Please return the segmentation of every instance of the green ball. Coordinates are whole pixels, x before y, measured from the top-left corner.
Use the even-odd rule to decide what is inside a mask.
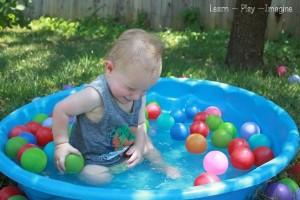
[[[157,119],[157,124],[158,128],[162,129],[163,130],[168,130],[175,124],[175,120],[170,114],[166,113],[162,113]]]
[[[74,174],[80,173],[84,166],[84,158],[80,155],[74,154],[70,154],[66,157],[65,164],[65,170],[67,173]]]
[[[237,136],[237,130],[235,126],[233,126],[235,125],[229,122],[225,122],[221,124],[218,128],[219,129],[223,129],[225,130],[232,135],[232,138],[236,138]]]
[[[21,195],[15,195],[10,197],[9,196],[8,200],[27,200],[27,198],[25,196]]]
[[[20,162],[22,167],[27,170],[31,172],[38,173],[42,172],[45,168],[47,164],[47,156],[44,151],[37,147],[34,147],[27,149],[22,155]]]
[[[21,137],[17,136],[15,137],[13,137],[8,140],[5,146],[5,151],[8,156],[8,157],[13,158],[17,158],[17,154],[20,148],[27,143],[27,141]]]
[[[35,115],[32,121],[34,121],[38,123],[43,124],[41,123],[49,117],[47,114],[43,113],[39,113]]]
[[[217,129],[223,122],[223,121],[219,116],[213,115],[209,115],[206,119],[206,123],[211,131],[213,131]]]
[[[214,146],[221,148],[227,148],[228,145],[233,138],[232,139],[232,135],[225,130],[223,129],[218,129],[212,133],[211,140]]]
[[[287,186],[291,189],[292,192],[296,192],[297,191],[299,187],[298,185],[293,179],[289,178],[284,178],[280,180],[279,183],[281,183]]]

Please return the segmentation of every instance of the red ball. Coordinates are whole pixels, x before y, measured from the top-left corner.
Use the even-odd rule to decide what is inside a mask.
[[[30,121],[32,122],[28,122],[26,125],[26,126],[29,130],[29,132],[35,135],[36,135],[36,133],[38,130],[39,129],[43,126],[42,125],[34,121]]]
[[[277,74],[280,76],[284,76],[287,72],[287,67],[283,65],[281,65],[277,67],[276,70]]]
[[[259,147],[253,150],[253,151],[255,158],[255,163],[253,163],[257,166],[259,166],[269,161],[274,158],[274,155],[272,151],[269,147],[264,146],[260,146],[262,147]]]
[[[253,153],[249,148],[243,147],[239,147],[235,149],[230,156],[230,160],[231,160],[233,166],[238,169],[244,170],[248,170],[253,166],[255,161],[255,157]]]
[[[26,132],[30,132],[30,129],[29,131],[28,127],[21,125],[17,126],[15,126],[11,131],[9,134],[9,138],[13,137],[18,136],[21,134],[19,133]]]
[[[296,163],[288,170],[288,173],[292,176],[290,177],[295,177],[296,179],[300,179],[300,162]]]
[[[216,175],[209,173],[205,172],[201,174],[194,180],[194,186],[203,185],[216,182],[220,181],[219,177]]]
[[[28,143],[24,145],[19,149],[19,150],[17,154],[17,159],[20,160],[23,153],[28,149],[32,147],[37,147],[35,146],[37,145]]]
[[[208,113],[204,112],[199,112],[195,115],[194,120],[194,122],[199,121],[205,122],[208,115]]]
[[[228,145],[228,150],[229,156],[236,148],[240,147],[243,147],[250,148],[250,147],[246,139],[242,138],[236,138],[232,140],[231,140],[229,144]]]
[[[9,197],[16,195],[22,195],[23,193],[18,187],[14,186],[10,185],[12,186],[7,186],[2,188],[0,191],[0,200],[5,200],[9,199]]]
[[[146,109],[148,114],[148,118],[152,120],[158,119],[156,118],[160,115],[161,111],[160,106],[155,103],[150,103],[150,104],[146,106]]]
[[[200,121],[196,121],[198,122],[194,122],[190,127],[190,132],[191,134],[196,133],[203,135],[204,137],[208,137],[207,136],[209,132],[209,129],[207,125],[204,122]]]
[[[45,127],[41,127],[37,132],[36,134],[37,142],[39,146],[45,146],[45,145],[53,140],[53,134],[51,128]]]

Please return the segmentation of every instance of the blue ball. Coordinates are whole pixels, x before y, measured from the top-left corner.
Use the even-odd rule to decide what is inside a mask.
[[[50,142],[43,148],[45,149],[43,149],[47,156],[48,161],[51,161],[49,162],[54,164],[54,159],[55,145],[53,141],[51,142]]]
[[[33,144],[37,144],[37,139],[36,138],[32,133],[28,132],[21,132],[19,136],[26,140],[28,143]]]
[[[166,113],[161,113],[157,119],[157,127],[161,129],[162,130],[168,130],[175,124],[175,120],[174,119],[170,114]]]
[[[186,106],[185,109],[186,116],[190,119],[193,119],[194,117],[200,110],[197,106],[193,105],[191,106]]]
[[[253,135],[259,133],[260,133],[260,129],[258,125],[256,123],[252,122],[247,122],[243,124],[240,129],[240,135],[247,140]]]
[[[283,184],[279,183],[273,183],[269,185],[268,185],[265,191],[265,195],[271,199],[290,200],[294,199],[293,198],[293,194],[289,187]]]
[[[185,113],[181,110],[175,110],[171,112],[171,115],[174,119],[176,123],[184,123],[186,119],[186,117]]]
[[[255,134],[251,136],[248,141],[250,146],[252,150],[258,147],[265,146],[271,148],[271,142],[270,140],[266,135],[262,134]]]
[[[52,118],[53,117],[51,117],[47,118],[47,119],[43,121],[42,126],[48,127],[51,128],[53,123]]]
[[[172,139],[177,140],[185,140],[189,134],[189,131],[185,125],[181,123],[176,123],[170,130],[170,134]]]

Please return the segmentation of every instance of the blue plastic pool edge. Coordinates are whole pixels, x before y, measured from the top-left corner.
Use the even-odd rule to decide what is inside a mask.
[[[261,184],[276,175],[286,167],[296,154],[299,146],[299,133],[295,123],[287,112],[277,105],[269,100],[266,100],[270,106],[284,113],[289,132],[280,154],[276,156],[273,160],[239,177],[225,180],[224,181],[204,186],[190,187],[180,190],[145,190],[115,189],[83,186],[52,179],[36,174],[24,170],[7,157],[1,150],[0,153],[0,171],[13,180],[33,190],[41,192],[45,192],[52,195],[66,198],[85,199],[88,193],[89,199],[142,199],[196,199],[206,197],[219,197],[223,194],[234,192],[238,190],[248,189]],[[0,144],[3,149],[4,143],[7,139],[7,133],[8,131],[5,126],[6,122],[10,121],[12,116],[10,114],[0,122]],[[164,78],[159,81],[169,81],[184,82],[192,85],[195,81],[183,79],[178,79]],[[73,89],[56,93],[43,98],[46,102],[46,98],[53,96],[60,97],[75,91]],[[20,108],[12,113],[16,114],[24,108],[30,109],[30,106],[34,106],[34,102],[33,102]],[[229,86],[225,84],[209,81],[200,81],[206,84]],[[241,90],[241,91],[253,94],[252,92],[232,86],[230,86],[230,90]]]

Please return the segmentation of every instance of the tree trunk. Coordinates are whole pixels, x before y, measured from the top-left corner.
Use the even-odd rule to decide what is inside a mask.
[[[270,6],[272,0],[237,0],[236,5],[236,9],[234,10],[234,14],[227,54],[225,62],[227,65],[238,68],[251,68],[258,67],[263,65],[263,61],[264,43],[268,12],[265,11],[265,6]],[[250,7],[256,9],[251,11]]]

